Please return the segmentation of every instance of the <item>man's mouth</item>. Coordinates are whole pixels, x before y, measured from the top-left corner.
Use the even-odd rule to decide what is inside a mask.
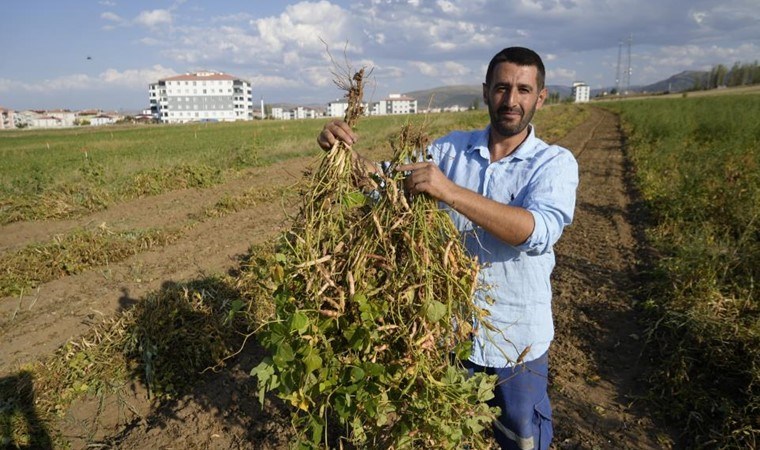
[[[522,116],[522,114],[520,110],[514,109],[501,109],[497,112],[499,112],[499,116],[507,118],[518,118]]]

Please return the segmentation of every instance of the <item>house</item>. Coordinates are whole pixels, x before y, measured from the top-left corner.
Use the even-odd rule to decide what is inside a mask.
[[[46,115],[57,119],[60,121],[58,126],[63,127],[73,127],[76,119],[76,115],[73,111],[66,109],[56,109],[52,110],[47,110]]]
[[[226,73],[206,71],[186,74],[162,79],[149,85],[149,99],[152,113],[163,123],[180,123],[198,121],[224,121],[253,120],[252,86],[250,82]]]
[[[118,119],[113,116],[105,114],[100,114],[90,118],[90,125],[95,126],[114,124]]]
[[[28,122],[30,127],[31,128],[61,128],[65,126],[63,120],[59,118],[49,115],[39,114],[37,115],[30,118],[32,119]]]

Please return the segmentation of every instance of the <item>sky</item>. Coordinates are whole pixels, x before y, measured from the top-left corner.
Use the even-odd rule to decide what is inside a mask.
[[[148,107],[148,84],[181,73],[210,70],[228,73],[252,82],[254,103],[325,104],[344,95],[334,83],[335,73],[364,67],[372,72],[365,89],[365,100],[379,100],[392,93],[402,93],[448,85],[480,85],[491,56],[506,46],[525,46],[541,54],[547,70],[547,84],[571,86],[574,81],[582,81],[594,88],[615,87],[620,53],[623,73],[627,67],[629,38],[631,59],[630,85],[647,85],[685,70],[708,70],[715,65],[760,61],[760,0],[293,0],[30,0],[2,2],[0,9],[0,106],[13,109],[101,109],[109,111],[138,111]]]

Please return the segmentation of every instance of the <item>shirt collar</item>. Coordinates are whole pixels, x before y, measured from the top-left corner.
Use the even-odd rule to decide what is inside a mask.
[[[490,159],[490,152],[488,148],[488,141],[491,127],[490,123],[482,130],[473,134],[467,145],[466,151],[472,152],[477,150],[483,158]],[[515,159],[524,160],[530,158],[536,154],[538,140],[535,135],[535,127],[530,123],[528,136],[526,138],[515,151],[508,156]]]

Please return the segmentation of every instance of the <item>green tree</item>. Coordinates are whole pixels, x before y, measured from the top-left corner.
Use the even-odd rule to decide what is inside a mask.
[[[726,75],[728,71],[727,67],[722,64],[718,64],[717,66],[713,66],[712,70],[710,71],[708,87],[712,89],[725,85],[725,81]]]

